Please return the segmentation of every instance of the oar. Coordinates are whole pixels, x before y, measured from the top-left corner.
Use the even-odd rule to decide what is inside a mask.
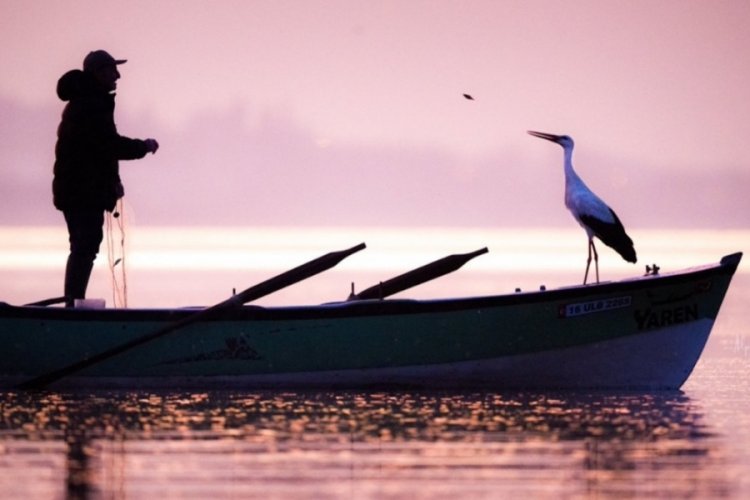
[[[60,379],[68,376],[93,365],[109,359],[131,349],[197,322],[212,318],[225,311],[236,308],[250,301],[255,300],[331,268],[350,255],[365,248],[366,244],[362,243],[350,249],[329,253],[253,286],[217,304],[190,315],[178,321],[169,324],[152,332],[119,345],[92,356],[80,360],[65,367],[38,376],[20,384],[19,389],[40,389]]]
[[[47,306],[62,303],[66,301],[65,295],[60,297],[50,298],[38,301],[31,303],[25,304],[25,306]]]
[[[385,281],[366,289],[359,293],[350,295],[348,300],[381,299],[407,289],[439,277],[458,269],[470,260],[477,256],[488,252],[487,247],[465,254],[453,254]]]

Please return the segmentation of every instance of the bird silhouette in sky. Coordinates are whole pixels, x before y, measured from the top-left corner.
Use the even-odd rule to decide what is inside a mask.
[[[588,274],[593,253],[595,263],[597,284],[599,282],[598,255],[593,239],[596,237],[620,254],[626,262],[636,263],[637,259],[632,240],[626,233],[622,223],[616,214],[605,202],[589,189],[575,171],[572,164],[572,155],[574,147],[574,142],[572,138],[566,135],[557,135],[532,131],[527,131],[530,135],[557,143],[564,149],[565,197],[565,204],[579,224],[584,228],[588,237],[588,258],[583,283],[587,283]]]

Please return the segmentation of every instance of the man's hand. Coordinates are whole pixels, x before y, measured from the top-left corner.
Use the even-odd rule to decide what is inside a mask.
[[[153,154],[158,150],[159,146],[158,142],[154,139],[153,138],[149,138],[144,141],[147,148],[147,152],[149,152]]]

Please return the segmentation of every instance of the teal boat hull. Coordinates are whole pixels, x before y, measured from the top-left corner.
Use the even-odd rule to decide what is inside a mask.
[[[437,388],[679,389],[690,375],[703,350],[742,254],[727,255],[718,263],[672,273],[599,284],[494,296],[430,300],[369,300],[309,306],[279,307],[242,306],[218,318],[197,322],[98,363],[56,382],[56,387],[141,387],[334,388],[403,386]],[[105,351],[196,313],[202,309],[112,309],[94,310],[0,304],[0,385],[11,386]]]

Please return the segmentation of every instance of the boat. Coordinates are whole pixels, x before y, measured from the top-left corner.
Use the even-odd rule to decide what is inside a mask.
[[[743,253],[733,253],[714,263],[663,274],[654,266],[645,275],[616,281],[497,295],[422,300],[390,298],[389,281],[340,302],[311,305],[263,307],[245,303],[322,270],[303,266],[240,293],[213,307],[157,309],[98,309],[0,304],[0,386],[23,389],[100,387],[123,388],[172,388],[296,389],[387,388],[463,389],[677,390],[687,381],[701,354]],[[362,248],[363,244],[333,256],[338,260]],[[461,256],[463,261],[487,250]]]

